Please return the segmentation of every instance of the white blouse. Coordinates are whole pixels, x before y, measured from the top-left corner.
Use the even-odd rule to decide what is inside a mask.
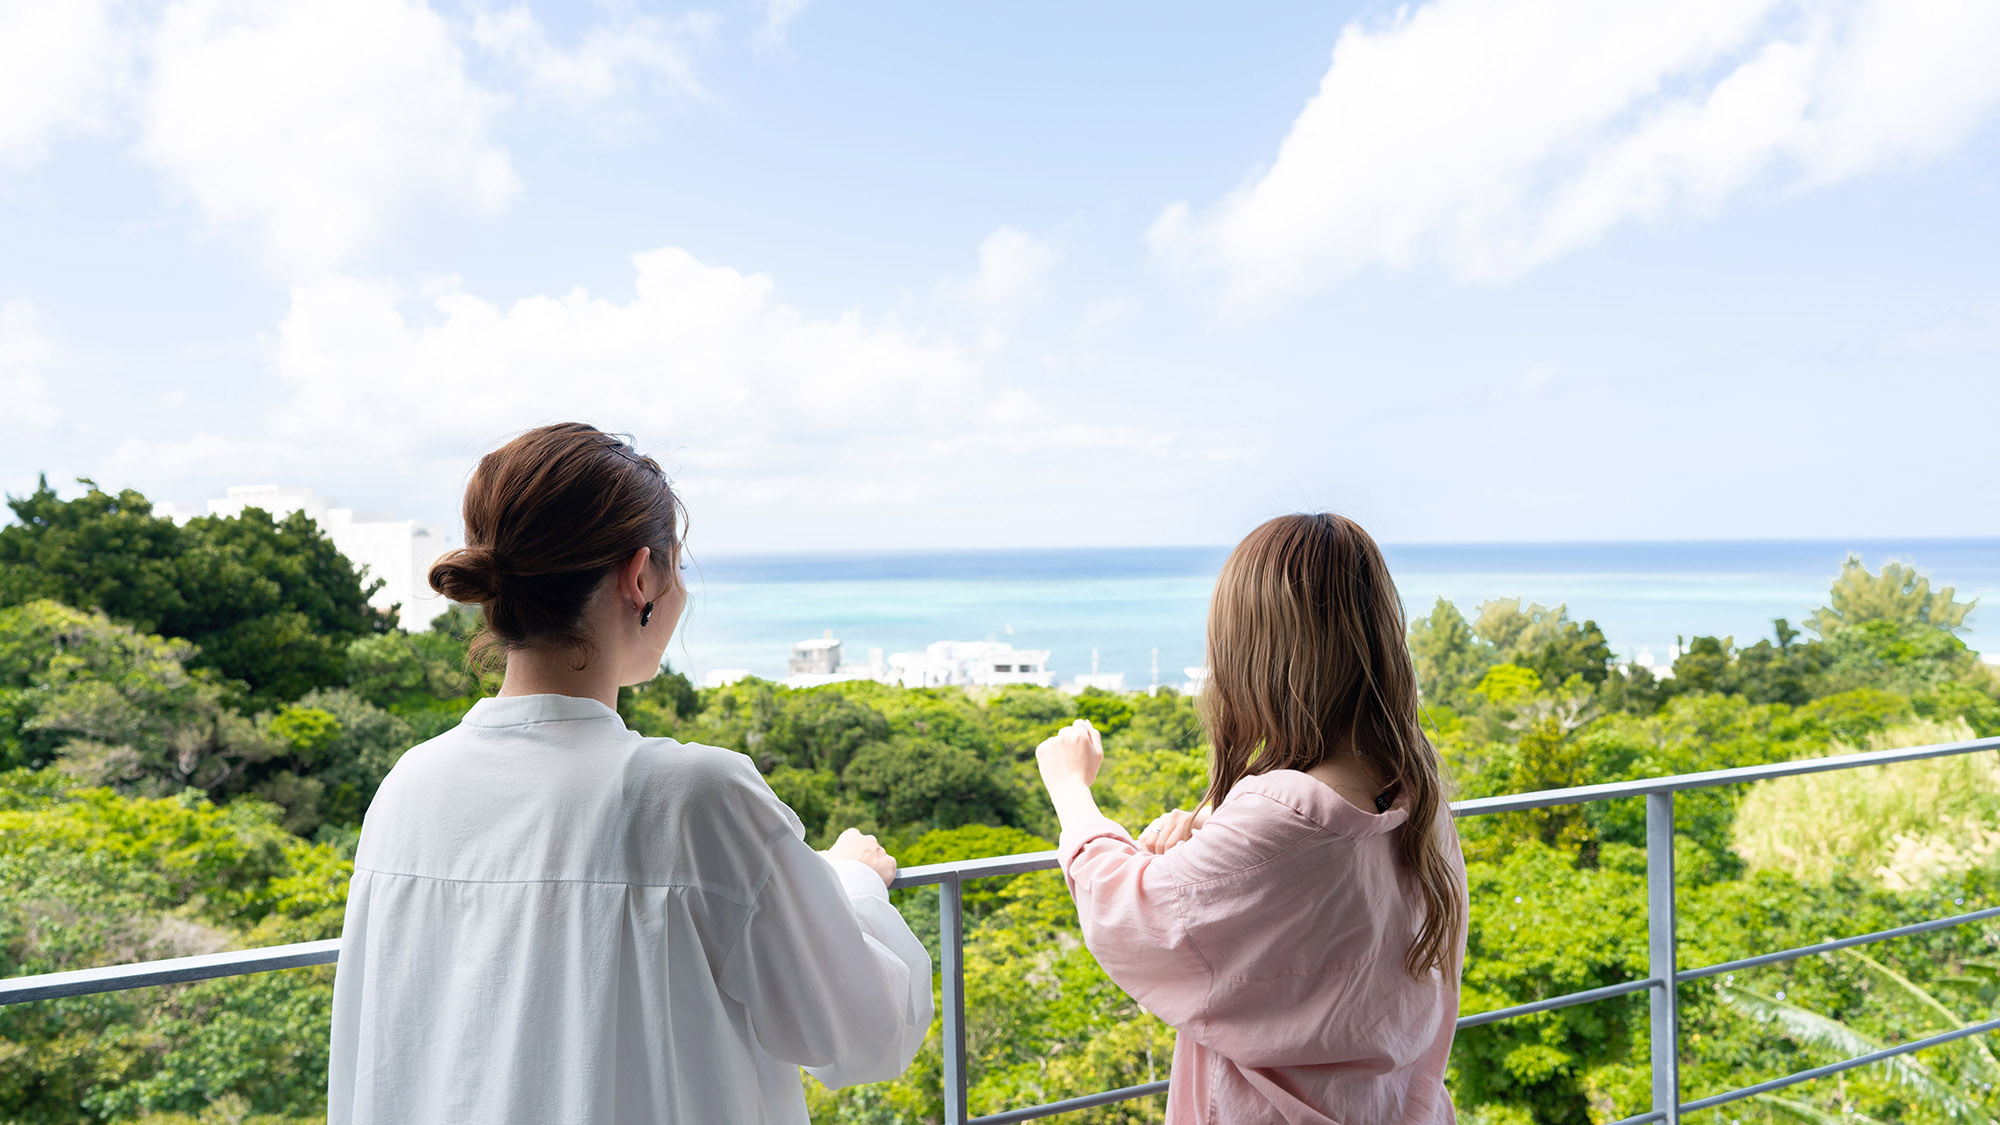
[[[408,752],[381,786],[360,835],[335,982],[329,1081],[329,1123],[806,1123],[800,1066],[830,1087],[890,1079],[907,1068],[933,1020],[930,957],[890,904],[879,876],[859,862],[831,862],[805,845],[799,818],[778,800],[745,756],[712,747],[639,737],[601,702],[568,696],[530,696],[481,700],[458,727]]]

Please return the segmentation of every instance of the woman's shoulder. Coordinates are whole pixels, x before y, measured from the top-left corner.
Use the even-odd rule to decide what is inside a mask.
[[[716,746],[661,737],[640,738],[633,752],[634,773],[643,775],[643,785],[656,797],[680,806],[695,816],[711,815],[758,830],[774,831],[783,826],[802,836],[804,831],[793,811],[779,800],[750,757],[737,751]]]
[[[686,742],[663,736],[636,736],[635,741],[635,755],[662,769],[670,770],[691,778],[713,779],[719,784],[727,784],[757,773],[754,764],[747,755],[727,748],[696,742]]]

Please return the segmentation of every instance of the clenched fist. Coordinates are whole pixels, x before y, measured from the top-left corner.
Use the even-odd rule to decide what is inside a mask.
[[[1086,789],[1094,783],[1103,759],[1102,738],[1087,719],[1079,719],[1041,743],[1037,750],[1037,762],[1044,784],[1052,791],[1072,782],[1080,782]]]
[[[830,859],[844,859],[858,861],[870,867],[882,878],[885,887],[893,883],[898,871],[897,862],[880,845],[875,836],[861,833],[856,828],[848,828],[824,854]]]

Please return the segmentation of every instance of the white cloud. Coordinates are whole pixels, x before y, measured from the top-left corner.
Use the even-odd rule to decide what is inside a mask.
[[[1084,308],[1079,318],[1078,331],[1089,332],[1136,317],[1142,310],[1142,305],[1135,299],[1127,297],[1111,297],[1093,301]]]
[[[38,328],[36,311],[28,302],[13,300],[0,304],[0,430],[34,434],[52,429],[62,418],[50,396],[48,384],[41,370],[58,357],[56,345]]]
[[[878,522],[961,498],[1049,488],[1080,471],[1078,461],[1020,457],[1050,450],[1114,459],[1133,450],[1163,456],[1179,439],[1138,425],[1102,426],[1067,423],[1022,391],[991,392],[977,356],[955,342],[853,312],[814,317],[779,299],[771,278],[701,263],[682,249],[668,248],[635,255],[635,294],[627,301],[577,291],[499,305],[446,284],[410,299],[389,283],[330,275],[295,287],[272,354],[285,401],[244,430],[126,443],[101,472],[170,495],[252,478],[306,482],[340,481],[341,495],[394,496],[397,510],[436,517],[455,508],[455,491],[478,455],[509,434],[543,422],[575,418],[634,433],[687,481],[688,492],[739,541],[781,546],[789,519],[835,523],[865,507]]]
[[[507,434],[544,421],[575,417],[670,440],[702,468],[747,478],[811,473],[819,467],[814,450],[875,442],[950,421],[977,398],[977,370],[958,348],[891,325],[868,325],[857,313],[812,318],[777,299],[770,278],[703,264],[677,248],[635,255],[636,295],[623,303],[576,290],[560,296],[534,296],[504,307],[454,289],[439,290],[413,310],[391,284],[334,276],[294,287],[273,360],[290,398],[261,421],[257,436],[176,443],[135,443],[121,454],[121,463],[165,465],[189,475],[210,471],[310,474],[419,471],[445,462],[455,467],[434,479],[456,484],[475,454]]]
[[[689,96],[703,95],[690,63],[689,48],[712,35],[717,17],[701,10],[666,19],[621,13],[586,28],[572,46],[556,45],[528,7],[476,8],[465,22],[450,23],[426,0],[60,0],[0,0],[0,164],[32,162],[64,132],[97,131],[136,136],[136,149],[207,221],[221,229],[248,232],[280,272],[298,278],[342,265],[419,207],[491,216],[504,208],[520,189],[508,152],[492,133],[511,98],[471,77],[461,40],[497,59],[508,90],[581,108],[632,93],[650,76]]]
[[[517,6],[500,12],[480,11],[474,17],[470,37],[479,47],[522,72],[528,92],[545,95],[573,107],[587,106],[630,91],[641,74],[652,73],[688,95],[701,96],[703,91],[694,74],[685,42],[709,36],[716,22],[712,13],[696,12],[669,21],[648,17],[632,17],[588,29],[576,46],[566,49],[551,44],[543,27],[526,6]]]
[[[1224,308],[1238,314],[1372,265],[1399,267],[1435,260],[1460,279],[1502,280],[1593,241],[1620,223],[1710,212],[1758,186],[1800,191],[1949,150],[2000,102],[2000,6],[1982,0],[1688,0],[1666,6],[1643,0],[1434,0],[1378,26],[1349,25],[1341,35],[1319,90],[1296,119],[1271,165],[1240,190],[1201,212],[1179,202],[1162,211],[1148,239],[1167,266],[1194,278],[1219,274]]]
[[[519,187],[507,154],[487,133],[502,100],[467,78],[461,52],[442,19],[420,0],[180,0],[164,12],[152,47],[151,70],[142,98],[143,152],[216,223],[256,227],[280,265],[301,271],[330,267],[351,255],[380,233],[394,215],[417,199],[489,215],[499,210]]]
[[[756,44],[767,49],[784,46],[790,27],[809,5],[812,0],[762,0],[763,18],[756,36]]]
[[[979,270],[965,286],[965,294],[973,302],[990,310],[999,311],[1021,306],[1039,295],[1058,254],[1050,244],[1007,225],[1001,225],[983,240],[978,247]]]
[[[0,159],[24,164],[40,156],[50,138],[66,130],[90,130],[105,126],[120,72],[122,41],[112,22],[108,0],[0,0]]]
[[[1917,353],[1938,354],[2000,350],[2000,305],[1975,309],[1944,319],[1904,338],[1900,345],[1906,350]]]

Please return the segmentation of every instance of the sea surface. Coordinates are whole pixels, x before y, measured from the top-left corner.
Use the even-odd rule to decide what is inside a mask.
[[[1018,648],[1047,649],[1059,681],[1083,672],[1124,673],[1128,689],[1151,684],[1157,652],[1158,682],[1178,687],[1201,661],[1206,605],[1227,547],[1055,549],[698,557],[690,569],[691,608],[667,654],[670,663],[698,680],[716,669],[747,669],[760,676],[782,678],[792,643],[832,633],[850,662],[865,663],[871,649],[909,652],[939,640],[1003,640]],[[1964,598],[1980,598],[1964,635],[1973,648],[2000,651],[2000,539],[1957,539],[1388,545],[1384,548],[1409,615],[1426,614],[1439,596],[1452,600],[1471,618],[1486,598],[1514,597],[1567,608],[1574,619],[1596,621],[1621,659],[1646,653],[1663,664],[1681,637],[1732,636],[1742,645],[1771,635],[1774,617],[1799,622],[1821,604],[1847,553],[1858,554],[1872,570],[1888,560],[1909,563]]]

